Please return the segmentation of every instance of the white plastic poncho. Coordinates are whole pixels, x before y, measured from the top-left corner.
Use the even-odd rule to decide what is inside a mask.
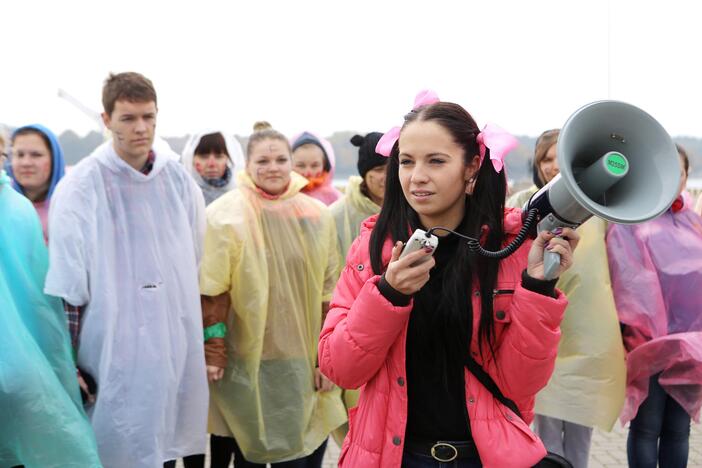
[[[623,406],[626,386],[626,369],[624,352],[610,280],[605,239],[607,224],[603,219],[593,217],[577,229],[582,239],[574,253],[573,266],[560,277],[557,286],[568,298],[569,304],[561,325],[561,337],[554,372],[548,384],[536,397],[535,413],[611,432]],[[524,204],[538,189],[534,186],[508,199],[507,206],[522,208]]]
[[[304,457],[317,449],[333,430],[347,420],[338,389],[325,393],[315,391],[314,384],[318,338],[321,327],[322,303],[330,300],[336,282],[337,262],[334,222],[327,208],[320,202],[299,192],[308,181],[294,172],[288,190],[275,200],[266,199],[258,191],[249,176],[242,172],[238,176],[238,188],[222,196],[207,208],[207,229],[200,284],[202,295],[215,296],[229,292],[232,304],[227,319],[227,365],[223,379],[211,385],[210,432],[222,436],[235,437],[247,460],[258,463],[277,462]]]
[[[205,198],[206,205],[208,205],[217,198],[227,192],[235,188],[236,173],[245,168],[245,161],[242,149],[240,143],[232,136],[218,129],[212,129],[193,134],[186,143],[182,153],[182,163],[201,189]],[[230,177],[228,183],[221,187],[215,187],[209,184],[195,169],[193,165],[194,152],[203,136],[212,134],[214,133],[221,133],[224,138],[229,156],[227,163],[230,173]]]
[[[152,171],[147,176],[133,169],[114,152],[112,141],[108,141],[79,163],[61,182],[55,192],[50,212],[50,264],[45,291],[74,305],[85,305],[77,355],[78,365],[94,376],[98,386],[96,403],[89,411],[102,461],[107,468],[162,468],[163,462],[186,455],[205,452],[208,394],[203,347],[203,332],[198,286],[198,264],[204,227],[204,202],[200,190],[178,161],[178,157],[163,144],[154,145],[156,157]]]
[[[42,290],[48,265],[48,257],[39,219],[30,201],[12,189],[4,172],[0,172],[0,467],[23,465],[28,468],[92,468],[101,466],[94,435],[81,404],[64,311],[59,300],[45,295]]]

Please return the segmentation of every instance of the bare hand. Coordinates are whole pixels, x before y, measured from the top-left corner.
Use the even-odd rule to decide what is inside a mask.
[[[89,388],[86,382],[78,370],[77,374],[77,378],[80,389],[87,395],[87,399],[85,403],[88,404],[94,404],[96,400],[96,398],[94,394],[90,393]]]
[[[212,383],[221,379],[222,379],[224,372],[224,368],[216,366],[206,365],[207,372],[208,382]]]
[[[393,248],[390,262],[384,276],[388,284],[397,291],[406,295],[411,295],[417,292],[428,282],[430,275],[430,271],[435,265],[435,260],[431,253],[431,250],[425,249],[421,249],[412,253],[401,259],[399,258],[403,248],[403,244],[398,241]],[[418,262],[428,256],[429,258],[424,261]]]
[[[315,368],[314,375],[314,380],[315,390],[321,392],[326,392],[331,391],[334,387],[334,383],[327,379],[321,372],[319,368]]]
[[[528,257],[527,274],[533,278],[544,280],[544,249],[560,255],[560,265],[557,271],[556,278],[571,267],[573,262],[573,252],[577,246],[580,239],[579,235],[575,230],[568,228],[563,228],[560,234],[544,231],[539,234],[533,242]],[[556,237],[557,234],[561,237]]]

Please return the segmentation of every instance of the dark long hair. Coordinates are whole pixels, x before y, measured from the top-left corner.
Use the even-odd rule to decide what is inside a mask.
[[[472,286],[474,282],[478,285],[481,296],[482,307],[479,325],[479,350],[489,349],[493,353],[494,336],[493,295],[498,275],[499,261],[478,256],[470,252],[465,242],[460,242],[456,253],[446,266],[442,283],[442,299],[436,312],[436,326],[427,329],[427,335],[434,334],[434,339],[444,339],[446,355],[463,356],[469,352],[473,326],[473,313],[471,299]],[[488,149],[478,173],[471,195],[466,195],[466,210],[463,220],[456,231],[472,237],[480,237],[484,231],[484,246],[491,250],[498,250],[504,239],[503,217],[506,186],[504,171],[497,173],[491,163]],[[387,172],[384,203],[372,233],[370,243],[371,264],[375,274],[381,274],[385,269],[382,258],[382,246],[388,238],[405,242],[420,223],[418,215],[408,203],[402,191],[399,178],[399,148],[396,142],[389,158]],[[459,105],[446,102],[438,102],[413,111],[406,116],[403,128],[415,121],[432,121],[440,125],[451,134],[455,143],[463,148],[465,165],[480,151],[476,138],[480,130],[471,115]]]

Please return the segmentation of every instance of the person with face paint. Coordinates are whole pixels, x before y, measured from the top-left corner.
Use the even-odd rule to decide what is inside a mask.
[[[702,403],[702,315],[699,310],[702,299],[702,218],[691,210],[683,195],[689,169],[689,161],[684,149],[678,145],[681,178],[677,197],[668,211],[653,220],[637,225],[610,225],[606,236],[613,291],[627,355],[626,363],[628,373],[625,404],[620,419],[623,425],[630,421],[627,443],[628,465],[633,468],[664,467],[676,468],[688,466],[690,419],[699,420]]]
[[[165,143],[154,138],[157,114],[156,92],[150,80],[137,73],[110,74],[103,87],[103,121],[114,137],[78,163],[56,188],[50,213],[49,236],[50,265],[44,292],[64,300],[80,374],[79,383],[88,394],[88,412],[96,435],[100,456],[105,468],[157,468],[175,465],[174,459],[205,452],[208,393],[202,340],[203,332],[198,283],[198,268],[204,232],[204,200],[201,190]],[[93,377],[97,389],[91,389],[88,376]]]
[[[225,132],[212,130],[198,133],[191,136],[185,146],[182,155],[182,162],[202,191],[207,205],[235,187],[235,171],[242,170],[245,166],[243,154],[241,147],[237,140],[229,136],[225,136]],[[205,454],[197,454],[183,458],[184,468],[204,468],[205,460]]]
[[[293,170],[307,179],[308,183],[303,189],[303,193],[319,200],[328,206],[340,198],[342,194],[332,186],[335,166],[335,154],[330,142],[309,131],[304,131],[293,136],[289,141],[292,148]]]
[[[0,466],[9,467],[16,466],[58,468],[71,466],[101,467],[94,435],[82,406],[70,346],[65,317],[59,300],[45,295],[42,290],[48,264],[48,258],[39,219],[30,202],[11,188],[6,172],[0,169],[0,291]],[[0,155],[0,167],[6,159]]]
[[[11,162],[9,174],[13,181],[13,187],[20,193],[26,196],[33,204],[39,215],[42,225],[45,242],[48,242],[48,217],[51,197],[58,183],[65,174],[65,165],[63,152],[56,136],[47,128],[37,124],[21,127],[14,132],[11,139],[12,149]]]
[[[579,235],[569,228],[557,233],[543,232],[501,261],[471,253],[467,244],[454,234],[435,230],[439,244],[433,254],[423,248],[400,258],[404,243],[416,229],[444,228],[480,240],[486,249],[496,251],[514,239],[521,227],[521,210],[504,209],[506,181],[503,169],[505,153],[516,146],[516,139],[491,124],[481,131],[469,113],[457,104],[441,101],[429,90],[418,94],[413,110],[405,116],[404,124],[384,134],[375,150],[388,156],[385,197],[379,215],[364,222],[360,235],[352,244],[321,333],[318,356],[321,371],[342,388],[362,388],[358,406],[350,411],[350,428],[339,458],[340,467],[530,467],[546,455],[545,447],[529,430],[536,393],[546,384],[553,367],[560,334],[559,324],[568,301],[544,276],[543,257],[546,248],[562,255],[558,275],[569,268]],[[518,412],[499,402],[467,367],[471,362],[482,368]]]
[[[265,126],[257,126],[258,130],[249,137],[246,153],[246,171],[238,173],[236,189],[220,197],[207,208],[207,227],[200,279],[205,329],[207,370],[211,385],[210,421],[212,468],[228,467],[233,455],[237,468],[273,466],[284,468],[320,468],[329,433],[344,423],[346,416],[339,392],[319,370],[316,364],[317,338],[337,276],[336,234],[333,219],[324,204],[300,192],[308,181],[292,170],[290,145],[282,134]]]
[[[205,198],[206,206],[217,198],[235,187],[235,172],[244,169],[244,159],[241,146],[237,140],[221,131],[208,131],[194,134],[189,139],[184,148],[182,155],[182,163],[191,174],[202,191]]]
[[[607,249],[605,241],[607,224],[602,218],[593,217],[577,229],[582,239],[574,256],[574,266],[560,277],[557,286],[568,297],[569,303],[561,327],[562,336],[559,345],[554,372],[547,386],[537,395],[535,409],[535,430],[549,451],[562,455],[572,463],[575,468],[587,468],[593,427],[605,431],[611,431],[623,407],[626,382],[626,370],[621,336],[609,274]],[[512,196],[506,203],[507,207],[522,208],[531,196],[559,173],[557,151],[558,129],[543,132],[536,142],[533,169],[534,186]]]

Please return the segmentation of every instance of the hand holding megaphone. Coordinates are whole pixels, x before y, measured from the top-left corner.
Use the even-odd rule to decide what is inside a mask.
[[[528,255],[527,274],[533,278],[540,279],[549,279],[546,273],[552,274],[551,279],[560,276],[561,273],[571,267],[573,262],[573,253],[580,239],[579,235],[575,230],[568,228],[558,228],[555,232],[543,231],[535,238]],[[552,265],[548,265],[548,261],[553,261],[552,256],[557,257],[558,264]]]

